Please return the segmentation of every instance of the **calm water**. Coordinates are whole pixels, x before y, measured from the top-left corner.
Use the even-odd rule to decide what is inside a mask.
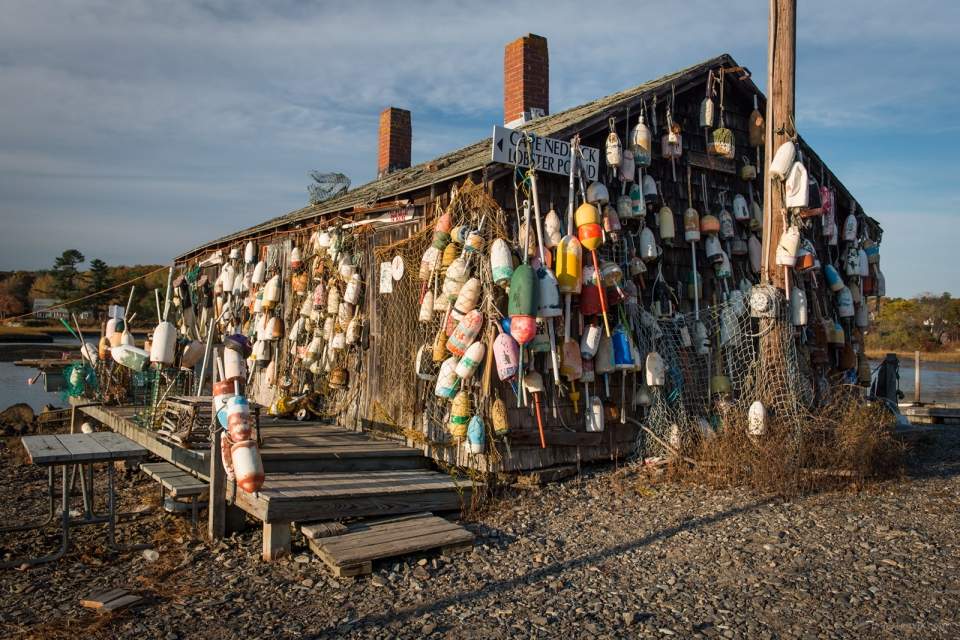
[[[936,402],[941,403],[960,404],[960,364],[936,363],[927,363],[921,362],[920,375],[921,402],[928,403]],[[900,363],[900,389],[906,396],[901,402],[911,403],[914,398],[914,380],[915,372],[914,361]],[[872,367],[876,367],[878,363],[872,363]]]
[[[37,374],[37,370],[32,368],[15,366],[10,362],[0,362],[0,411],[19,402],[28,403],[37,413],[47,404],[65,408],[69,406],[68,402],[61,401],[59,393],[46,393],[43,389],[43,380],[42,375],[33,386],[28,385],[28,380]],[[54,350],[54,344],[66,344],[75,349],[79,347],[78,342],[70,337],[56,337],[53,344],[47,342],[44,346]]]

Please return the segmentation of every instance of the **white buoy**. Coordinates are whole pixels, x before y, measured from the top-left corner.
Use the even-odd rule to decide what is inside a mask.
[[[112,348],[111,355],[115,362],[136,371],[145,371],[149,368],[151,360],[151,353],[131,345],[117,345]],[[176,334],[174,330],[173,334],[175,339]]]
[[[796,158],[796,148],[793,142],[788,140],[779,147],[771,163],[768,173],[769,178],[782,180],[786,177]]]
[[[236,479],[237,486],[248,493],[255,493],[261,488],[265,479],[265,475],[261,457],[256,441],[248,440],[234,444],[231,450],[232,463]]]
[[[343,296],[344,301],[352,305],[356,305],[359,299],[362,286],[362,280],[360,275],[355,273],[350,277]]]
[[[651,387],[656,386],[663,386],[665,383],[665,373],[664,364],[662,359],[657,352],[651,350],[646,359],[645,368],[647,385]]]
[[[151,362],[155,362],[167,366],[172,365],[175,358],[175,349],[177,337],[177,331],[176,326],[169,322],[161,322],[155,329],[153,333],[153,340],[151,348],[150,357]]]
[[[491,267],[493,280],[495,284],[501,287],[505,287],[509,285],[513,274],[513,266],[512,257],[507,243],[502,239],[498,238],[492,243],[491,250]]]
[[[792,287],[790,302],[790,320],[792,325],[797,326],[805,326],[808,321],[807,300],[805,292],[798,287]]]
[[[755,437],[761,437],[765,435],[767,431],[767,419],[766,410],[762,402],[756,401],[749,407],[748,422],[748,435]]]
[[[482,291],[481,282],[476,278],[471,278],[462,285],[454,306],[454,310],[459,313],[464,315],[476,308],[478,302]]]
[[[598,325],[590,324],[585,330],[581,339],[580,351],[582,359],[592,359],[595,355],[599,346],[601,331]]]
[[[464,380],[466,380],[472,377],[482,362],[486,352],[486,347],[482,342],[478,341],[469,346],[463,356],[456,365],[455,372],[457,376]]]
[[[257,285],[262,285],[265,281],[265,275],[266,277],[265,268],[265,262],[261,261],[256,264],[253,271],[252,280],[252,284]]]
[[[586,432],[604,432],[604,422],[603,407],[601,398],[594,396],[589,399],[586,415]]]
[[[455,356],[451,356],[442,363],[440,370],[437,376],[437,383],[435,389],[435,394],[440,397],[449,398],[453,397],[458,377],[456,373],[456,368],[458,361]]]

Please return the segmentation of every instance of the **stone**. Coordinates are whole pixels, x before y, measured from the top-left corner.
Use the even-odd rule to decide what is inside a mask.
[[[158,561],[160,556],[159,552],[153,549],[147,549],[142,552],[142,554],[145,560],[150,563],[154,563]]]

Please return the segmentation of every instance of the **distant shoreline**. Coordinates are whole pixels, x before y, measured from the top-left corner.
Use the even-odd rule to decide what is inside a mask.
[[[960,353],[921,352],[920,355],[921,362],[934,363],[944,363],[955,364],[960,363]],[[885,359],[887,353],[895,353],[899,358],[902,363],[913,363],[915,356],[914,352],[901,352],[877,350],[868,350],[866,353],[869,359],[875,361],[880,361]]]

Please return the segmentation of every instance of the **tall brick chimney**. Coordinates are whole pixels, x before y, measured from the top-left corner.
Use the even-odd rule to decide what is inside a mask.
[[[549,113],[549,64],[547,40],[540,36],[529,34],[507,45],[505,49],[504,66],[504,126],[518,125],[532,119]]]
[[[410,111],[396,108],[390,106],[380,114],[378,149],[378,179],[397,170],[411,167],[411,153],[412,135],[411,116]]]

